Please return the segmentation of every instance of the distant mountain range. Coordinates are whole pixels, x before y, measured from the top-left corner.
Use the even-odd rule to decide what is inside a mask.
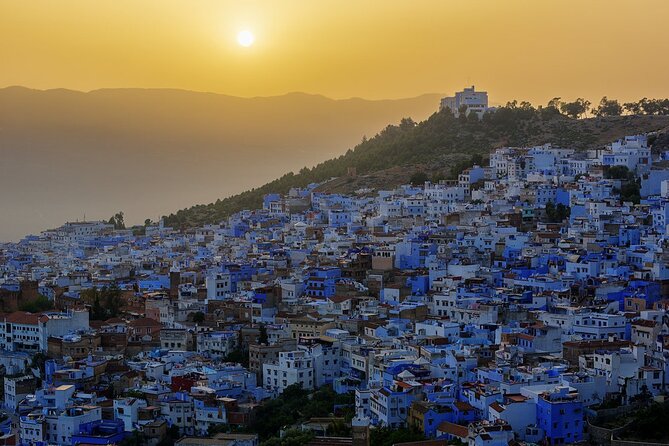
[[[210,93],[160,89],[107,89],[85,92],[66,90],[36,90],[20,87],[0,89],[0,230],[0,241],[16,240],[22,236],[78,219],[106,219],[121,209],[126,215],[126,223],[142,223],[146,217],[155,219],[176,209],[200,202],[210,202],[258,186],[287,172],[310,166],[342,154],[362,139],[405,117],[420,121],[437,111],[440,95],[434,94],[399,100],[330,99],[322,96],[296,93],[273,97],[243,98]]]

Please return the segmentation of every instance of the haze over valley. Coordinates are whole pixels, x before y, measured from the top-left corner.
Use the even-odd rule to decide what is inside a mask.
[[[127,223],[136,224],[197,203],[207,203],[260,185],[287,172],[313,165],[344,153],[366,136],[372,136],[387,125],[408,116],[421,121],[437,110],[440,94],[428,94],[413,98],[392,100],[330,99],[323,96],[295,93],[272,97],[243,98],[210,93],[160,89],[102,89],[86,93],[72,90],[36,90],[20,87],[0,88],[0,150],[4,159],[0,166],[0,241],[9,241],[77,219],[107,219],[119,210],[125,211]]]

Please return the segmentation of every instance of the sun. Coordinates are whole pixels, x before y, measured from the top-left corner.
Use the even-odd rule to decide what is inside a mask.
[[[251,31],[247,30],[242,30],[244,31],[241,31],[237,34],[237,38],[238,44],[244,47],[249,47],[254,44],[255,38],[255,37]]]

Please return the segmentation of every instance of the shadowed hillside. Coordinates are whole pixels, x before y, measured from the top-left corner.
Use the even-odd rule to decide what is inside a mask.
[[[360,141],[363,135],[373,135],[390,122],[396,122],[406,115],[423,120],[438,107],[439,95],[426,95],[409,99],[370,101],[359,99],[333,100],[321,96],[296,93],[276,97],[246,98],[178,90],[128,89],[104,89],[87,93],[68,90],[35,90],[19,87],[0,89],[0,197],[3,209],[13,211],[0,213],[0,240],[16,239],[23,235],[59,225],[66,220],[107,218],[122,209],[128,223],[142,223],[145,218],[157,219],[160,215],[195,202],[207,202],[243,191],[306,165],[312,165],[337,155]]]
[[[651,116],[643,115],[603,117],[584,119],[569,118],[550,108],[539,109],[508,106],[486,115],[480,121],[473,115],[469,118],[456,118],[448,112],[435,113],[426,120],[418,124],[409,119],[404,119],[397,125],[388,126],[373,138],[364,141],[341,156],[320,164],[310,169],[304,168],[297,173],[291,172],[261,187],[206,205],[198,205],[167,216],[166,223],[178,228],[219,222],[232,213],[261,206],[263,194],[274,192],[285,193],[292,187],[302,187],[313,182],[320,182],[345,175],[349,167],[355,167],[360,178],[348,180],[348,187],[341,184],[325,185],[323,190],[336,192],[351,191],[358,187],[390,187],[408,181],[411,174],[419,170],[440,176],[448,176],[452,167],[475,154],[483,154],[496,147],[541,145],[548,142],[567,147],[582,149],[603,145],[626,135],[641,133],[662,129],[669,125],[669,116]]]

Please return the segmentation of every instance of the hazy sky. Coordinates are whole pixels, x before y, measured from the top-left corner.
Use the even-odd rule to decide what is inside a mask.
[[[430,92],[449,92],[472,83],[489,91],[492,102],[503,102],[516,97],[542,104],[555,95],[570,98],[583,95],[594,101],[605,95],[625,100],[669,96],[669,0],[616,0],[507,0],[369,1],[317,0],[217,1],[117,0],[45,1],[1,0],[0,7],[0,86],[21,85],[37,88],[67,88],[85,90],[107,87],[165,87],[216,92],[241,96],[262,96],[301,91],[334,97],[399,98]],[[257,39],[252,48],[239,47],[235,37],[240,30],[251,30]]]

